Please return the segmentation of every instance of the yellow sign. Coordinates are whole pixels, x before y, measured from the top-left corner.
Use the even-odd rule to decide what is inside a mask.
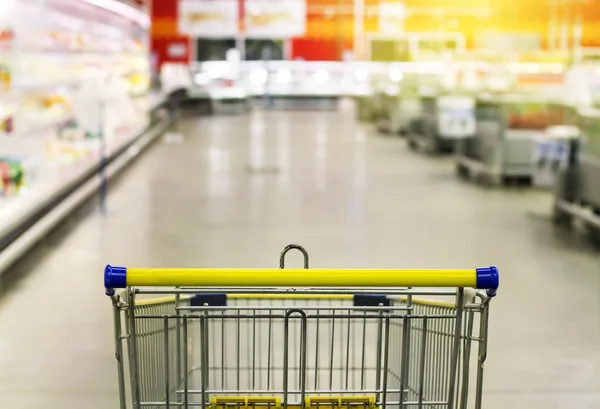
[[[179,5],[178,30],[180,34],[192,37],[232,37],[237,35],[239,31],[239,4],[237,0],[180,0]]]

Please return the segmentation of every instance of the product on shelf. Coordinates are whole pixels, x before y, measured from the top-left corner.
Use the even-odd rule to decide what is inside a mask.
[[[14,108],[6,104],[0,104],[0,135],[6,134],[7,135],[13,133],[14,123]]]
[[[7,92],[11,91],[11,83],[12,79],[10,67],[6,64],[0,62],[0,92]]]
[[[13,41],[14,37],[14,32],[10,29],[5,28],[7,29],[0,29],[0,49],[10,49],[12,46]]]
[[[554,125],[559,125],[564,123],[564,113],[561,109],[552,107],[544,103],[534,103],[530,104],[510,105],[508,119],[510,129],[533,129],[542,130]]]
[[[59,127],[57,134],[57,139],[64,141],[79,141],[96,138],[94,135],[85,131],[77,125],[75,121],[69,121]]]
[[[47,140],[46,149],[48,159],[56,163],[73,163],[84,157],[85,157],[98,150],[98,135],[93,133],[87,132],[80,127],[73,119],[59,126],[56,136]]]
[[[0,195],[4,197],[17,194],[24,183],[24,170],[20,161],[12,158],[4,158],[0,157]]]
[[[140,94],[145,92],[148,90],[150,83],[150,77],[147,73],[143,72],[135,72],[128,76],[127,78],[129,85],[131,94]]]

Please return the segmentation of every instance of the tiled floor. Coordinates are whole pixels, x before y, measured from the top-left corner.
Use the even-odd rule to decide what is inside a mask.
[[[84,220],[13,289],[0,298],[0,408],[75,408],[100,409],[117,407],[111,307],[102,289],[102,270],[105,263],[142,266],[188,266],[277,267],[279,249],[291,242],[303,244],[312,253],[312,266],[369,268],[470,267],[495,264],[502,270],[501,290],[492,305],[489,353],[486,369],[484,408],[571,409],[600,408],[600,257],[576,238],[559,236],[542,215],[550,213],[550,196],[528,190],[488,190],[457,180],[450,159],[427,158],[408,151],[403,140],[373,135],[369,128],[356,124],[351,112],[323,113],[254,112],[249,116],[204,118],[183,123],[185,137],[182,143],[160,143],[138,161],[109,195],[109,216],[92,215]]]

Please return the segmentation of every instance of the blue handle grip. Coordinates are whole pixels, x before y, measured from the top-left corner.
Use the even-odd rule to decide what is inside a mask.
[[[493,266],[488,267],[480,268],[476,268],[477,280],[477,288],[483,288],[487,289],[487,294],[489,297],[493,297],[496,295],[499,284],[499,273],[497,267]]]

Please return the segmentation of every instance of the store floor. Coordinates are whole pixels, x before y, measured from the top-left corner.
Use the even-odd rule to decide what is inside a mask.
[[[182,123],[183,141],[161,142],[138,161],[110,192],[108,217],[90,214],[65,237],[15,286],[0,297],[0,407],[14,409],[117,408],[111,306],[102,289],[102,271],[105,263],[135,266],[188,266],[277,267],[279,250],[288,243],[301,243],[310,251],[314,267],[399,268],[424,267],[463,268],[496,264],[501,270],[501,290],[492,304],[489,355],[486,365],[485,408],[570,409],[600,408],[600,257],[576,237],[559,237],[544,217],[551,207],[548,195],[525,190],[488,190],[455,179],[451,160],[427,158],[408,151],[403,140],[376,136],[368,128],[355,123],[352,112],[255,112],[249,116],[203,118]]]

